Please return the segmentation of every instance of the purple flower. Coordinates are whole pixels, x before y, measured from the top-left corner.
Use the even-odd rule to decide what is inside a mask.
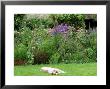
[[[64,33],[68,31],[68,25],[67,24],[63,24],[63,23],[53,28],[52,34],[54,35],[58,33]]]
[[[67,24],[62,24],[58,26],[57,27],[57,31],[60,32],[64,32],[68,30],[68,28]]]

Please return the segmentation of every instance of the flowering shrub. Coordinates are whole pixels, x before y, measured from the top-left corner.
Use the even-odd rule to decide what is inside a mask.
[[[92,62],[96,62],[97,51],[96,42],[96,32],[88,34],[85,31],[85,29],[80,29],[82,30],[80,31],[76,31],[77,28],[81,27],[83,28],[84,24],[83,22],[84,18],[84,16],[83,15],[67,14],[63,14],[57,15],[55,14],[50,17],[51,18],[45,19],[32,19],[26,20],[26,18],[22,24],[25,26],[21,26],[17,32],[15,29],[14,38],[15,48],[14,50],[15,60],[18,59],[27,60],[27,63],[33,64],[52,63],[62,63],[60,62],[67,63],[81,63]],[[16,23],[16,20],[15,21]]]

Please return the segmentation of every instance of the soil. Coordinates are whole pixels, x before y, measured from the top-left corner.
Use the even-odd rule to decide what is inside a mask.
[[[25,65],[26,63],[26,61],[21,59],[15,59],[14,61],[14,65]]]

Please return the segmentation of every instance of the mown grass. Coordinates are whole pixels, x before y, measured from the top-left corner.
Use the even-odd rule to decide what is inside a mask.
[[[41,71],[40,70],[41,67],[45,66],[58,68],[66,72],[67,73],[56,75],[59,76],[96,76],[97,74],[97,64],[95,63],[86,63],[84,64],[47,64],[43,65],[45,64],[37,65],[31,65],[19,66],[15,66],[14,69],[14,75],[17,76],[53,76],[51,74],[45,73]],[[55,74],[54,76],[56,76]]]

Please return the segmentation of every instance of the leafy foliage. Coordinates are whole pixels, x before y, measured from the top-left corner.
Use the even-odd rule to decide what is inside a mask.
[[[14,17],[14,30],[18,30],[17,31],[22,28],[22,24],[24,19],[25,14],[15,14]]]
[[[70,25],[76,27],[74,28],[80,27],[84,27],[84,20],[85,16],[84,15],[72,14],[53,14],[55,15],[50,15],[51,19],[52,17],[53,19],[54,20],[56,24],[66,23]]]
[[[22,20],[22,24],[16,25],[20,22],[17,20],[19,16],[15,18],[15,31],[14,35],[15,51],[15,60],[18,59],[27,60],[28,62],[26,63],[35,64],[42,64],[50,63],[54,64],[61,63],[81,63],[96,62],[97,49],[96,45],[96,32],[86,33],[84,27],[84,20],[85,16],[84,15],[72,14],[51,14],[50,13],[49,18],[44,19],[40,18],[24,19],[21,19],[22,18],[25,16],[23,14],[23,16],[21,15],[20,21],[21,20]],[[77,29],[79,30],[81,31],[77,31]],[[16,27],[16,26],[20,26],[18,27]]]
[[[17,58],[17,60],[19,59],[22,60],[20,59],[25,60],[27,59],[27,47],[21,43],[19,45],[15,46],[14,57],[16,61]]]
[[[57,52],[53,54],[50,59],[50,63],[56,64],[59,63],[60,56],[61,55]]]

